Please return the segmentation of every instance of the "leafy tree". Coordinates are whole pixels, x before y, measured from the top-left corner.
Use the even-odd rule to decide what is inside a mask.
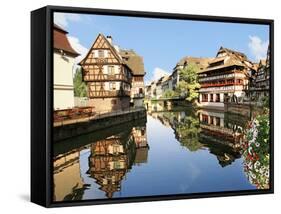
[[[81,68],[77,68],[75,73],[73,81],[74,83],[74,96],[77,97],[86,97],[87,95],[87,87],[85,83],[84,81],[83,83],[82,76],[82,70]]]
[[[163,98],[171,98],[175,96],[175,92],[173,90],[169,89],[167,89],[163,94]]]
[[[179,75],[180,79],[179,83],[176,88],[176,93],[180,94],[181,96],[185,96],[187,101],[193,101],[198,98],[199,95],[198,90],[200,88],[200,84],[198,82],[198,76],[197,71],[198,73],[199,69],[197,65],[193,63],[191,63],[187,65],[187,66],[180,70]]]

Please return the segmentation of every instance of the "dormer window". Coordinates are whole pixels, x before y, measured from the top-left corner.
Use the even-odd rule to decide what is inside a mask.
[[[98,50],[98,57],[100,58],[104,58],[104,50]]]

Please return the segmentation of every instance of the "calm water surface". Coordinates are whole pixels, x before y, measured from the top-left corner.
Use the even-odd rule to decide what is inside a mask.
[[[162,195],[188,193],[229,191],[253,189],[257,188],[250,183],[244,171],[242,152],[239,146],[242,139],[247,119],[231,115],[221,112],[201,110],[195,113],[187,109],[174,109],[173,111],[163,112],[149,112],[146,120],[140,121],[85,135],[61,142],[57,142],[54,147],[54,201],[94,199],[139,196]]]

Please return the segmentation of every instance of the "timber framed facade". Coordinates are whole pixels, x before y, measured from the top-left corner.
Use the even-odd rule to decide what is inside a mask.
[[[242,53],[225,48],[221,47],[218,52],[215,58],[209,62],[207,68],[199,72],[199,82],[201,86],[199,90],[199,102],[201,106],[212,107],[224,107],[224,103],[229,101],[238,102],[245,96],[248,89],[249,78],[251,74],[255,69],[254,64],[248,60],[246,56]]]
[[[131,100],[131,105],[136,106],[134,107],[139,107],[143,106],[143,104],[145,93],[144,79],[145,73],[144,67],[143,58],[137,54],[134,50],[130,50],[122,49],[120,51],[120,56],[121,54],[123,60],[130,69],[131,69],[132,73],[132,80],[131,82],[132,84],[130,96]]]
[[[131,83],[132,79],[132,72],[130,68],[124,62],[119,52],[119,47],[112,44],[112,39],[109,35],[107,38],[102,34],[99,34],[96,39],[92,46],[89,50],[86,56],[79,64],[82,68],[83,81],[86,82],[88,90],[89,104],[94,107],[96,111],[108,111],[119,110],[129,108],[130,104]]]
[[[270,48],[268,47],[267,55],[266,60],[260,60],[260,62],[257,70],[256,75],[254,82],[255,82],[254,87],[251,91],[252,91],[251,96],[255,98],[258,102],[259,101],[265,97],[268,97],[270,92]]]

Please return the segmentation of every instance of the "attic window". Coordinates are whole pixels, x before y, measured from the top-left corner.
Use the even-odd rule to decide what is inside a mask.
[[[104,58],[104,50],[98,50],[98,57],[100,58]]]

